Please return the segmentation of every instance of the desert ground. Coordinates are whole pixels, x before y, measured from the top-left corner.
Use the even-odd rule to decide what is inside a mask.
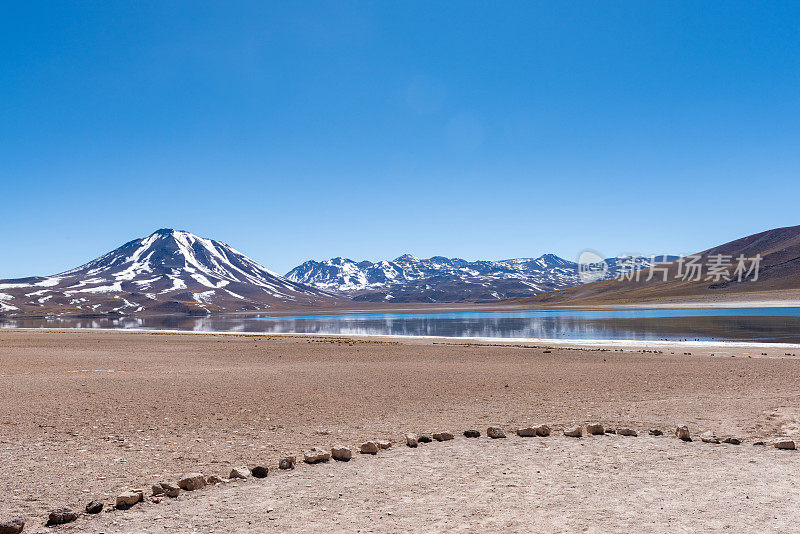
[[[756,348],[658,344],[651,346],[548,345],[544,343],[488,343],[427,339],[390,340],[287,336],[23,330],[0,330],[0,521],[19,515],[28,521],[24,532],[54,532],[44,526],[49,510],[63,505],[81,511],[89,500],[102,499],[108,511],[54,529],[72,532],[260,532],[268,529],[334,531],[466,530],[477,527],[513,530],[792,530],[800,517],[800,495],[792,476],[800,465],[800,452],[753,446],[753,441],[800,434],[800,359],[784,347]],[[235,466],[261,464],[273,470],[266,479],[228,483],[122,511],[113,509],[114,496],[130,488],[140,488],[193,471],[224,476]],[[357,445],[368,439],[391,439],[396,445],[374,457],[356,454],[353,460],[278,471],[277,460],[314,446]],[[559,428],[592,421],[638,429],[640,437],[606,436],[564,437]],[[743,439],[743,445],[685,443],[669,435],[678,424],[687,424],[695,437],[706,430]],[[405,432],[454,432],[455,440],[405,448]],[[509,430],[507,439],[463,438],[461,431],[495,424]],[[515,427],[545,422],[555,430],[548,438],[520,438],[510,433]],[[648,436],[651,426],[665,430],[665,437]]]

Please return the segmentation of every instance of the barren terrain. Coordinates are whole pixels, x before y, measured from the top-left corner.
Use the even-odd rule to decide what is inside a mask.
[[[399,439],[408,431],[461,430],[496,424],[509,428],[542,421],[554,427],[595,420],[645,430],[687,423],[695,434],[707,429],[747,440],[739,447],[680,442],[672,438],[587,438],[571,441],[561,435],[546,439],[469,442],[464,438],[411,451],[394,449],[371,459],[358,457],[348,464],[308,467],[231,487],[211,488],[170,502],[80,519],[72,529],[140,532],[165,524],[161,530],[208,532],[227,524],[233,531],[263,531],[266,502],[278,513],[269,524],[328,529],[403,530],[420,517],[420,528],[520,525],[520,514],[544,527],[593,526],[591,513],[638,528],[678,520],[691,508],[707,528],[736,524],[737,514],[758,510],[752,521],[767,521],[773,509],[796,515],[797,491],[780,476],[797,471],[796,453],[751,446],[753,439],[798,434],[800,359],[782,348],[658,347],[654,348],[547,347],[543,344],[496,344],[427,340],[386,340],[74,331],[2,330],[0,340],[0,519],[20,514],[29,520],[25,532],[41,530],[48,510],[65,504],[79,510],[92,498],[110,502],[119,491],[177,477],[188,470],[226,476],[232,466],[264,464],[274,467],[279,457],[313,446],[354,445],[371,438]],[[639,495],[651,500],[662,494],[664,503],[631,510]],[[714,491],[725,504],[711,510]],[[332,514],[312,515],[324,506]]]

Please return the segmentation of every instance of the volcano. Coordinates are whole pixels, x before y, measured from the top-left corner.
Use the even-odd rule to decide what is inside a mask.
[[[290,280],[265,268],[223,242],[196,236],[189,232],[161,228],[147,237],[133,240],[110,252],[77,268],[51,276],[6,280],[0,280],[0,312],[6,316],[55,315],[125,315],[145,313],[182,313],[194,315],[228,312],[278,310],[334,305],[340,298],[322,290]]]

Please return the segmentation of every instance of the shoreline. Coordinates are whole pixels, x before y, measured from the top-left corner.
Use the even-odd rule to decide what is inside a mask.
[[[667,301],[635,303],[537,304],[522,304],[514,302],[422,303],[398,303],[398,306],[387,306],[383,303],[377,303],[373,306],[349,306],[300,309],[227,312],[193,316],[189,315],[166,315],[155,313],[146,313],[138,315],[105,316],[101,315],[75,315],[57,316],[58,319],[74,319],[78,320],[101,319],[129,319],[158,317],[199,318],[226,317],[295,317],[340,316],[366,314],[388,314],[492,312],[527,311],[602,310],[680,310],[705,309],[800,308],[800,298],[784,299],[766,298],[762,300],[737,300],[701,301],[689,299],[672,302]],[[5,315],[0,312],[0,320],[48,320],[48,315]]]
[[[183,335],[215,335],[257,337],[317,338],[360,339],[426,341],[434,341],[438,340],[452,342],[461,341],[491,345],[530,343],[538,343],[551,345],[572,346],[592,348],[612,347],[616,348],[627,347],[640,349],[654,347],[663,348],[673,346],[679,347],[714,348],[763,348],[800,349],[800,344],[787,343],[689,340],[683,341],[657,340],[574,339],[544,338],[524,338],[453,336],[433,336],[374,334],[331,334],[294,332],[271,333],[252,331],[197,331],[162,329],[124,328],[100,328],[12,327],[10,328],[0,328],[0,333],[6,331],[63,333],[82,332],[98,332],[142,334],[140,333]]]

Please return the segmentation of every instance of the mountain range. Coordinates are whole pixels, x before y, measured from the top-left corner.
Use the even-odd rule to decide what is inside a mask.
[[[421,259],[407,254],[390,261],[368,262],[337,258],[320,262],[307,261],[283,276],[271,271],[224,243],[179,230],[161,229],[146,237],[133,240],[108,253],[77,268],[58,274],[0,281],[0,316],[121,316],[147,313],[200,315],[237,312],[260,312],[345,306],[354,302],[407,302],[432,303],[498,301],[509,298],[529,296],[581,284],[576,263],[548,253],[537,258],[521,258],[497,261],[436,257]],[[604,277],[614,277],[619,271],[621,258],[606,259],[608,269]],[[649,267],[649,259],[637,256],[634,260],[637,269]]]
[[[708,270],[713,262],[724,258],[729,269],[726,276],[680,276],[690,257],[658,256],[664,260],[654,267],[647,257],[621,257],[604,259],[600,282],[584,283],[577,264],[549,253],[535,258],[470,261],[439,256],[423,259],[407,254],[391,260],[357,262],[343,258],[305,262],[281,277],[224,243],[182,231],[163,229],[128,243],[84,265],[56,275],[0,280],[0,317],[83,316],[118,316],[151,313],[194,315],[365,307],[372,303],[499,303],[519,306],[610,305],[686,301],[711,302],[715,299],[777,300],[800,297],[800,225],[766,231],[716,246],[692,256]],[[739,256],[750,260],[758,256],[758,276],[738,280],[734,270]],[[617,279],[631,265],[640,274],[635,281]]]
[[[529,296],[582,284],[577,263],[563,259],[553,254],[547,254],[534,258],[521,258],[493,261],[488,260],[468,261],[463,259],[438,256],[422,259],[406,254],[392,260],[370,261],[356,261],[340,257],[322,261],[308,261],[287,272],[287,279],[346,296],[356,301],[387,302],[429,302],[433,303],[495,301],[509,298]],[[609,258],[605,260],[607,269],[601,279],[617,277],[624,261],[632,261],[637,270],[651,266],[651,258],[638,256],[627,258]],[[677,256],[666,256],[664,261],[670,261]]]

